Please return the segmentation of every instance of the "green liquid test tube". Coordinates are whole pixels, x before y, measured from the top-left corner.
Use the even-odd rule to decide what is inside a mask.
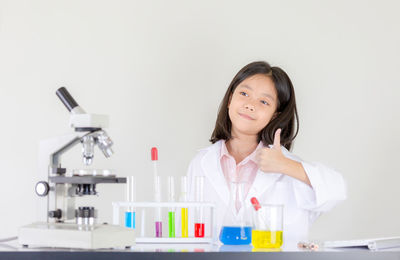
[[[175,238],[175,208],[171,207],[168,212],[168,218],[169,236],[171,238]],[[168,201],[170,202],[174,202],[175,200],[174,182],[174,178],[173,176],[169,176],[168,179]]]
[[[169,237],[175,237],[175,212],[171,211],[168,214],[169,231]]]

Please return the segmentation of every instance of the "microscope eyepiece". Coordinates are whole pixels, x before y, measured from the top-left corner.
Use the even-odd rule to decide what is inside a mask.
[[[77,114],[85,113],[84,112],[84,111],[78,104],[70,94],[65,87],[61,87],[56,91],[56,95],[59,97],[62,102],[66,107],[70,113]]]
[[[78,104],[70,94],[65,87],[60,87],[56,92],[56,94],[60,99],[69,111],[70,111],[77,106],[78,106]]]

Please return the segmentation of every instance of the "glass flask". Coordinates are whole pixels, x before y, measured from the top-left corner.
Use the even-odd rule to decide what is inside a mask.
[[[245,206],[244,199],[244,188],[245,182],[239,182],[235,181],[230,183],[230,198],[228,207],[225,213],[219,238],[222,243],[226,245],[246,245],[251,243],[251,237],[252,227],[251,216],[249,213],[249,208]]]

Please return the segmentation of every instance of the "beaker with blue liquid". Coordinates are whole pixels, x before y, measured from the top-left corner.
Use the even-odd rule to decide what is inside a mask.
[[[230,183],[230,197],[229,204],[224,216],[223,225],[221,229],[219,238],[222,243],[226,245],[247,245],[251,243],[252,227],[251,216],[248,208],[244,202],[244,190],[245,182],[239,182],[235,181]]]

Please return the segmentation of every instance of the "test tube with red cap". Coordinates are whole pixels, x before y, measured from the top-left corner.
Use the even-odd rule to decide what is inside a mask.
[[[151,150],[151,159],[153,163],[154,186],[155,202],[161,202],[161,180],[157,170],[158,152],[157,148],[153,147]],[[161,209],[162,208],[158,207],[155,210],[155,236],[158,237],[162,237],[162,222]]]

